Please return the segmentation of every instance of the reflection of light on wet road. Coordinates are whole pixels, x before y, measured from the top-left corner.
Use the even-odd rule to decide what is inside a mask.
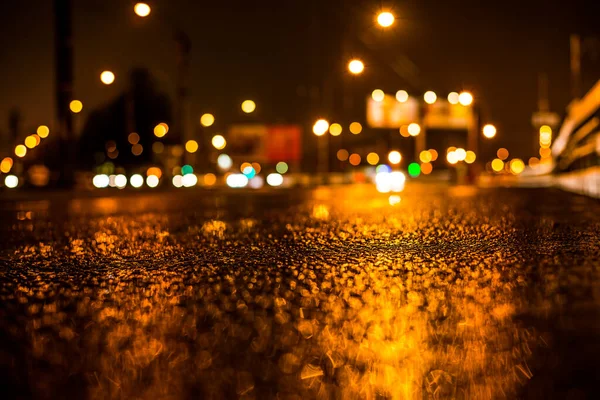
[[[581,198],[539,196],[545,203],[537,217],[529,210],[521,214],[522,192],[499,192],[408,185],[402,195],[401,206],[390,207],[390,195],[377,193],[373,185],[317,189],[289,206],[282,206],[290,198],[297,199],[300,193],[275,190],[273,197],[240,193],[232,196],[181,191],[161,203],[162,194],[73,200],[61,215],[52,200],[40,209],[28,204],[10,210],[24,217],[2,227],[5,240],[0,265],[0,331],[7,339],[0,348],[13,367],[7,373],[7,379],[32,377],[31,392],[48,397],[188,398],[192,397],[247,398],[515,398],[534,375],[538,348],[551,346],[547,331],[515,316],[526,314],[542,318],[575,300],[566,283],[591,271],[595,260],[582,254],[599,251],[594,229],[584,224],[575,229],[556,222],[565,217],[552,207],[569,205],[574,221],[597,221],[598,205]],[[533,264],[548,273],[532,285]],[[579,250],[576,269],[567,262]],[[591,279],[580,279],[575,294]],[[54,382],[80,382],[63,387]],[[583,295],[588,306],[596,301]]]

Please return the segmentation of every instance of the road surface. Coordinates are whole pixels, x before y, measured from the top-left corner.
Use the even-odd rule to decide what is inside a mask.
[[[408,184],[400,199],[377,193],[371,185],[363,185],[257,192],[218,192],[191,190],[157,193],[105,192],[109,197],[49,195],[44,199],[0,200],[0,387],[16,398],[209,398],[279,399],[530,398],[598,399],[600,340],[600,202],[552,189],[478,189],[474,187]]]

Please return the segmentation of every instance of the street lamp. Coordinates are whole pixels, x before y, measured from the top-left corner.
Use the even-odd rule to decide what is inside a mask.
[[[108,85],[112,84],[114,82],[115,78],[115,76],[113,72],[109,71],[103,71],[100,76],[100,79],[103,84]]]
[[[377,17],[377,21],[380,26],[385,28],[389,27],[394,24],[395,19],[394,15],[392,13],[385,11],[387,12],[381,12]]]
[[[141,17],[145,17],[149,15],[151,11],[150,7],[147,3],[139,2],[134,5],[134,10],[135,14]]]
[[[348,64],[348,68],[349,72],[355,75],[357,75],[361,74],[364,70],[364,63],[360,60],[356,59],[352,59]]]
[[[491,124],[488,124],[483,127],[483,134],[486,138],[490,139],[496,136],[497,130],[495,126]]]

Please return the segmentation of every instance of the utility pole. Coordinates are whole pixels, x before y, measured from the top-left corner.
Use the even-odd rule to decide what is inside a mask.
[[[74,175],[74,147],[75,141],[72,115],[68,106],[73,97],[73,47],[72,24],[72,13],[71,0],[54,0],[55,38],[55,64],[56,74],[55,79],[57,123],[59,147],[58,162],[59,178],[57,183],[59,187],[68,188],[73,187],[75,182]]]

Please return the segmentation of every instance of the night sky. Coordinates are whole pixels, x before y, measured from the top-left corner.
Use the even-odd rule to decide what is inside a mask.
[[[544,71],[549,75],[551,108],[562,114],[570,98],[569,73],[569,34],[575,32],[588,36],[600,34],[599,24],[593,20],[600,7],[593,1],[439,1],[427,0],[384,3],[364,0],[314,0],[208,1],[158,0],[149,2],[153,8],[150,17],[141,20],[132,13],[132,2],[121,0],[74,0],[75,96],[84,102],[84,113],[110,101],[125,88],[127,71],[136,65],[149,68],[163,90],[174,93],[175,47],[172,38],[172,26],[182,27],[192,40],[191,81],[192,116],[196,123],[201,112],[212,111],[220,121],[235,120],[242,99],[255,98],[264,119],[291,119],[299,101],[298,90],[321,86],[325,73],[343,77],[348,55],[363,58],[368,67],[364,76],[346,82],[346,89],[358,100],[377,87],[392,92],[405,88],[410,91],[433,90],[443,97],[450,91],[470,90],[481,103],[484,115],[500,129],[493,147],[506,146],[515,156],[528,157],[535,154],[531,114],[537,107],[537,74]],[[54,62],[52,0],[1,2],[0,13],[3,17],[0,38],[0,131],[6,131],[9,109],[15,105],[23,111],[25,129],[52,122],[54,117]],[[382,61],[391,61],[399,57],[407,58],[418,67],[419,85],[403,82]],[[600,77],[600,64],[591,50],[584,57],[584,77],[588,85]],[[391,9],[397,18],[394,29],[384,31],[375,27],[375,15],[382,7]],[[113,86],[103,86],[98,75],[105,69],[113,70],[118,78]],[[359,37],[368,39],[372,46],[369,54],[359,45]]]

